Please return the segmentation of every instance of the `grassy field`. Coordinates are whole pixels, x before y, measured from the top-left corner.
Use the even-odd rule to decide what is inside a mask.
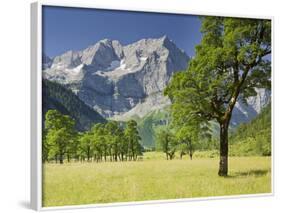
[[[81,163],[67,163],[63,165],[53,164],[45,164],[43,170],[43,206],[54,206],[101,203],[131,201],[137,201],[166,199],[187,198],[244,194],[261,193],[267,193],[271,192],[271,157],[231,157],[229,160],[229,177],[218,177],[217,173],[218,167],[218,158],[195,158],[191,162],[187,157],[182,160],[177,159],[170,161],[165,161],[162,153],[146,153],[143,161],[131,162]]]

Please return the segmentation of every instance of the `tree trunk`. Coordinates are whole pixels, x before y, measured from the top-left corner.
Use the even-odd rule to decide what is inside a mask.
[[[64,154],[60,153],[59,160],[60,164],[63,164],[63,155]]]
[[[192,144],[190,142],[189,149],[189,155],[191,161],[193,156],[193,151]]]
[[[229,121],[226,121],[220,124],[220,155],[219,170],[218,175],[221,176],[227,176],[228,172],[228,131]]]
[[[89,163],[90,159],[90,147],[88,145],[87,150],[87,160]]]

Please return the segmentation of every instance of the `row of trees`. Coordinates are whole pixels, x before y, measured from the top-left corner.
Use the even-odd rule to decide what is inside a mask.
[[[175,157],[175,153],[178,152],[181,160],[184,155],[189,155],[190,159],[192,160],[193,155],[200,142],[205,141],[210,141],[211,137],[211,133],[209,127],[210,126],[200,126],[200,122],[190,122],[190,123],[179,128],[175,128],[171,129],[171,128],[162,129],[157,133],[156,138],[158,149],[162,150],[166,155],[166,160],[171,160]]]
[[[112,161],[137,160],[138,156],[142,155],[143,148],[139,142],[141,138],[140,137],[137,128],[137,123],[133,120],[131,120],[126,123],[119,123],[116,121],[110,121],[106,123],[101,123],[95,124],[88,132],[77,132],[74,127],[75,123],[73,119],[70,116],[61,114],[58,110],[50,110],[46,113],[45,126],[43,134],[43,162],[53,160],[62,164],[66,158],[69,162],[72,159],[83,161],[92,161],[99,162],[108,160]]]

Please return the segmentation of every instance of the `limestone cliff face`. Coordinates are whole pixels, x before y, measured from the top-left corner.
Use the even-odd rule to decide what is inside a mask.
[[[247,105],[242,102],[243,101],[238,100],[233,111],[231,123],[235,126],[243,122],[247,122],[256,117],[267,104],[271,102],[271,93],[269,90],[263,89],[256,89],[257,95],[252,97],[247,98]]]
[[[169,103],[168,99],[163,96],[163,91],[173,74],[175,72],[186,69],[189,59],[189,57],[181,50],[168,38],[165,36],[157,39],[144,39],[126,46],[122,46],[118,41],[105,39],[81,51],[69,51],[60,56],[55,57],[51,66],[48,66],[44,71],[44,77],[49,80],[56,81],[69,87],[78,95],[80,99],[106,117],[122,117],[125,113],[132,114],[143,115],[155,108],[160,108]]]

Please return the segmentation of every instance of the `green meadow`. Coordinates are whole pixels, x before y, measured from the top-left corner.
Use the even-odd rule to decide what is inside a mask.
[[[76,162],[61,164],[45,163],[43,170],[43,207],[51,206],[74,205],[117,202],[136,201],[189,198],[250,194],[265,193],[271,193],[271,157],[229,157],[229,175],[226,177],[221,177],[217,175],[217,171],[219,159],[217,157],[211,158],[207,158],[199,152],[195,153],[193,160],[189,160],[186,155],[183,159],[165,160],[164,153],[154,152],[145,153],[142,161],[110,162],[103,162],[97,163],[87,162],[81,163]]]

